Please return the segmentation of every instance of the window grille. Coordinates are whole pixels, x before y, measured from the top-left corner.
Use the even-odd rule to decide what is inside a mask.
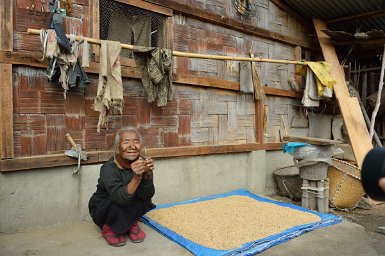
[[[166,27],[167,16],[119,2],[112,0],[100,0],[99,4],[100,20],[100,39],[118,41],[125,44],[138,45],[156,47],[166,47],[167,37],[167,25]],[[122,48],[121,56],[124,57],[133,58],[131,51]]]

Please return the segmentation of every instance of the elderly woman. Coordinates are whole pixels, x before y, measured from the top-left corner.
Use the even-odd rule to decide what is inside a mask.
[[[109,245],[116,246],[122,246],[126,244],[125,234],[128,233],[129,237],[132,242],[142,242],[145,238],[145,234],[138,225],[138,221],[143,214],[156,207],[151,200],[155,192],[153,181],[153,174],[154,164],[152,158],[143,158],[140,154],[142,147],[142,139],[139,133],[135,129],[127,128],[122,128],[116,133],[115,140],[115,156],[110,159],[101,166],[96,192],[92,196],[89,201],[89,212],[94,222],[102,229],[101,233]]]

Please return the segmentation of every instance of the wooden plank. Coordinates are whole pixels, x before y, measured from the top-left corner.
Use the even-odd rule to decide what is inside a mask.
[[[315,145],[331,145],[338,144],[341,142],[339,141],[334,140],[319,138],[312,137],[294,136],[290,135],[286,135],[282,137],[284,141],[298,142],[303,142]]]
[[[201,77],[192,75],[177,75],[173,82],[188,85],[207,87],[223,89],[237,91],[239,91],[239,82],[218,79],[212,78]],[[46,68],[48,64],[47,60],[41,61],[41,54],[33,52],[22,52],[0,51],[0,62],[11,64],[23,65],[40,68]],[[264,86],[265,94],[273,96],[287,97],[290,98],[302,98],[302,92],[298,92],[291,90],[286,90]],[[136,68],[123,66],[122,65],[121,70],[122,77],[140,78],[140,75]],[[89,68],[85,68],[86,73],[92,73],[97,74],[99,71],[99,64],[95,62],[91,62]]]
[[[39,53],[26,51],[19,52],[5,51],[0,51],[0,63],[13,64],[18,65],[22,65],[40,68],[45,68],[49,65],[47,59],[41,60],[43,54]],[[140,78],[140,75],[136,68],[131,67],[127,66],[121,66],[121,73],[122,77]],[[90,67],[84,69],[88,73],[99,74],[99,63],[95,62],[90,62]]]
[[[231,90],[239,91],[239,82],[230,81],[211,78],[201,77],[190,75],[177,75],[176,79],[173,81],[176,83],[188,84],[192,85],[196,85],[200,86],[217,88]]]
[[[356,22],[363,19],[365,19],[378,17],[382,17],[385,16],[385,9],[383,8],[378,10],[362,13],[349,16],[345,16],[341,18],[337,18],[337,19],[327,21],[326,24],[332,24],[339,23],[337,24],[346,23]]]
[[[14,157],[13,123],[13,114],[12,69],[12,64],[5,64],[0,61],[0,89],[1,93],[0,114],[1,125],[0,126],[0,159],[10,158]],[[0,29],[1,33],[0,42],[0,50],[5,51],[13,51],[13,0],[0,0]]]
[[[89,7],[90,13],[89,15],[90,19],[90,29],[91,37],[94,38],[100,38],[99,27],[100,20],[99,5],[99,0],[94,0],[90,2],[90,9]],[[91,53],[95,55],[97,57],[99,57],[99,46],[94,44],[91,44]]]
[[[259,150],[281,150],[283,143],[269,143],[265,144],[249,143],[251,144],[231,145],[209,146],[194,146],[180,147],[158,148],[153,148],[147,149],[147,155],[152,157],[155,159],[180,157],[229,153],[249,152]],[[21,170],[33,170],[39,168],[45,168],[77,165],[77,159],[69,157],[63,154],[55,154],[51,155],[46,155],[0,160],[0,172],[9,172]],[[114,153],[114,151],[99,151],[97,152],[87,152],[88,160],[82,162],[83,165],[103,163],[109,159]]]
[[[270,31],[266,29],[254,26],[250,24],[245,25],[243,21],[235,19],[218,14],[189,5],[172,0],[146,0],[149,2],[157,4],[174,10],[182,14],[195,19],[225,27],[231,29],[241,32],[279,42],[293,46],[299,45],[305,48],[312,49],[316,49],[315,45],[314,45],[309,42],[275,32]]]
[[[300,46],[296,46],[294,49],[294,59],[297,60],[302,60],[302,50]],[[302,79],[302,76],[294,74],[294,79],[298,86],[300,87]],[[295,65],[295,69],[296,71],[298,67],[299,69],[299,65]]]
[[[13,49],[13,0],[0,0],[0,29],[1,33],[0,42],[0,50],[3,50],[12,51]]]
[[[147,10],[157,13],[167,16],[171,17],[173,14],[172,9],[166,8],[159,5],[146,2],[142,0],[115,0],[115,1],[141,8]]]
[[[315,26],[320,45],[325,59],[331,67],[331,71],[332,75],[336,81],[334,88],[335,93],[343,118],[358,166],[360,169],[367,152],[373,147],[371,141],[358,101],[356,98],[350,98],[343,71],[338,60],[335,50],[331,43],[330,37],[323,33],[322,30],[326,30],[328,29],[324,21],[316,19],[313,20]]]
[[[264,109],[263,100],[257,100],[255,103],[255,128],[254,126],[255,133],[256,143],[263,143],[264,141]]]
[[[303,94],[302,92],[297,92],[293,90],[286,90],[270,87],[265,86],[264,89],[266,95],[278,96],[290,98],[302,98]]]
[[[4,64],[0,63],[0,89],[1,93],[0,114],[1,125],[0,126],[0,145],[1,159],[10,158],[14,158],[14,152],[13,129],[13,103],[12,80],[12,64]]]

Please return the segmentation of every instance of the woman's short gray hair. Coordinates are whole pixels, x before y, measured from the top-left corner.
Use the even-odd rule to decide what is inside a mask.
[[[137,129],[130,127],[123,127],[117,131],[115,135],[114,146],[115,152],[119,152],[120,141],[121,139],[121,134],[124,132],[132,132],[137,134],[138,135],[140,144],[142,144],[142,138],[140,134],[137,130]]]

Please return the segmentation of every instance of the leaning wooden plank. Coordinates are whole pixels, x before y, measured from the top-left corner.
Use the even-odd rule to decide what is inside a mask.
[[[371,141],[357,98],[351,98],[346,83],[344,73],[341,67],[336,53],[329,36],[321,31],[328,29],[324,21],[313,19],[313,21],[324,57],[331,67],[331,71],[332,75],[336,81],[334,88],[335,93],[344,121],[355,157],[359,168],[361,168],[364,159],[367,153],[372,147]]]

